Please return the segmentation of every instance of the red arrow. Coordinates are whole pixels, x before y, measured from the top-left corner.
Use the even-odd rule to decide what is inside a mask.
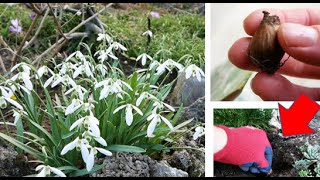
[[[282,130],[283,136],[288,136],[306,134],[311,134],[315,132],[315,131],[308,126],[309,123],[314,116],[316,114],[320,107],[317,103],[310,99],[306,96],[302,94],[293,104],[290,108],[289,110],[288,110],[281,105],[279,103],[279,108],[282,127]]]

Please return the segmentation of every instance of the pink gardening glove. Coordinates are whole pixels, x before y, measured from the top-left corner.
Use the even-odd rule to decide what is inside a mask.
[[[227,143],[223,149],[214,154],[214,161],[220,162],[228,164],[239,165],[241,169],[245,171],[249,171],[252,173],[268,173],[271,171],[272,157],[272,149],[269,141],[266,135],[265,131],[252,127],[248,126],[237,128],[229,128],[225,126],[220,125],[219,128],[223,129],[226,133],[228,138]]]

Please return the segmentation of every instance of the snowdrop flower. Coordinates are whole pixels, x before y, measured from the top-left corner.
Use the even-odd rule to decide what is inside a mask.
[[[95,89],[99,88],[99,87],[103,86],[103,89],[101,90],[99,100],[106,98],[110,94],[117,94],[117,98],[118,97],[122,99],[123,98],[121,94],[122,93],[127,94],[126,92],[122,90],[122,87],[125,86],[131,91],[133,91],[129,84],[125,83],[124,81],[118,80],[115,82],[110,78],[105,80],[104,80],[100,82],[95,85]]]
[[[132,109],[133,109],[139,114],[142,116],[143,116],[143,114],[139,108],[131,104],[125,104],[127,105],[123,105],[119,107],[114,110],[113,114],[117,113],[118,111],[124,108],[126,108],[125,112],[126,114],[126,122],[129,127],[132,124],[133,120],[133,116]]]
[[[14,19],[10,21],[11,23],[11,27],[10,25],[9,30],[11,33],[15,33],[17,34],[22,32],[22,27],[20,25],[20,20],[18,19]]]
[[[103,64],[98,64],[97,66],[96,64],[96,69],[100,71],[103,77],[104,76],[105,76],[108,70],[106,66]]]
[[[68,62],[71,58],[75,56],[77,60],[78,59],[82,61],[85,61],[86,60],[84,55],[79,51],[77,51],[73,53],[68,56],[65,61]]]
[[[63,83],[63,85],[67,86],[68,85],[72,85],[70,86],[75,87],[76,85],[76,84],[73,80],[73,79],[68,75],[61,76],[56,74],[54,75],[55,77],[54,79],[56,80],[52,83],[51,87],[53,88],[58,85],[58,84]],[[50,78],[46,81],[49,81],[49,79],[52,79]],[[46,85],[47,82],[44,84]]]
[[[199,82],[201,82],[201,76],[205,76],[205,75],[201,68],[197,67],[197,66],[193,64],[189,66],[185,69],[186,75],[186,79],[189,79],[191,76],[192,74],[192,78],[193,77],[197,76],[196,77]]]
[[[151,70],[155,68],[155,67],[159,67],[161,64],[157,61],[152,61],[152,62],[149,66],[149,70]]]
[[[80,10],[76,12],[77,17],[78,16],[81,16],[82,12]]]
[[[25,111],[21,110],[17,110],[13,109],[13,116],[15,119],[13,124],[16,125],[16,124],[21,118],[22,114],[27,115],[27,113]]]
[[[116,50],[118,50],[119,49],[123,51],[127,51],[127,48],[126,48],[121,44],[117,42],[113,42],[109,48]]]
[[[71,114],[77,110],[82,106],[83,102],[81,100],[77,99],[73,99],[71,104],[66,108],[65,114],[66,116],[70,114]]]
[[[98,60],[99,60],[101,64],[106,60],[110,59],[109,58],[109,57],[115,60],[118,60],[118,58],[111,52],[112,48],[108,48],[107,50],[101,50],[97,51],[94,55],[95,57],[98,53],[99,55]]]
[[[75,147],[76,149],[81,151],[82,158],[85,163],[87,163],[88,158],[89,154],[89,152],[88,148],[90,148],[91,147],[86,139],[80,139],[78,136],[76,139],[65,146],[62,150],[60,154],[63,155],[64,155],[68,152],[74,149]]]
[[[83,124],[85,128],[86,128],[92,132],[95,136],[100,137],[100,130],[98,126],[99,124],[99,120],[95,117],[94,116],[92,112],[90,110],[90,115],[88,116],[83,117],[74,122],[71,126],[69,130],[71,131],[75,128],[81,126]]]
[[[59,70],[59,74],[63,75],[67,73],[68,72],[72,72],[72,70],[77,68],[76,65],[75,65],[70,62],[64,62],[58,65],[57,66],[57,67],[61,67],[60,72]]]
[[[60,74],[54,74],[48,79],[47,80],[44,84],[44,88],[46,88],[50,83],[51,85],[51,82],[55,81],[61,78]]]
[[[0,100],[0,108],[5,109],[7,106],[7,102],[8,102],[13,105],[19,109],[23,110],[23,108],[19,103],[12,99],[16,98],[15,97],[13,93],[10,89],[6,87],[0,86],[1,93]]]
[[[153,100],[158,100],[155,96],[147,92],[142,92],[136,102],[136,106],[139,106],[144,98],[155,99]]]
[[[28,91],[25,91],[29,94],[31,93],[29,91],[30,91],[33,90],[33,85],[31,81],[30,80],[30,74],[27,74],[29,73],[22,71],[24,72],[20,72],[12,77],[11,80],[16,82],[17,78],[19,81],[23,81],[24,85],[27,90],[30,90]]]
[[[98,35],[97,41],[99,41],[106,40],[109,44],[112,40],[112,39],[108,34],[104,34],[100,33]]]
[[[148,59],[153,60],[152,57],[151,58],[148,54],[144,53],[140,55],[139,55],[136,60],[137,61],[139,61],[141,58],[141,62],[143,66],[146,64],[146,60]]]
[[[67,95],[73,91],[76,91],[78,96],[81,101],[85,100],[84,99],[84,95],[87,91],[88,92],[85,88],[80,85],[75,85],[64,94]]]
[[[145,36],[149,36],[150,38],[154,35],[153,34],[150,30],[148,30],[141,35]]]
[[[160,102],[156,101],[156,103],[155,101],[153,105],[154,107],[153,111],[157,111],[159,109],[163,109],[164,105],[166,107],[173,112],[175,112],[175,109],[173,107],[166,103],[162,102]]]
[[[154,111],[153,111],[151,115],[147,117],[147,121],[151,121],[147,129],[147,137],[154,137],[153,133],[157,124],[161,122],[161,119],[172,131],[173,129],[173,127],[169,120],[159,114]]]
[[[12,67],[12,68],[10,72],[12,72],[18,68],[22,68],[18,71],[20,72],[24,72],[28,74],[29,76],[30,74],[30,72],[31,68],[26,63],[22,62],[23,63],[19,63]]]
[[[177,68],[179,71],[179,73],[182,69],[183,71],[183,66],[179,63],[176,62],[171,59],[168,59],[168,60],[163,63],[164,64],[159,65],[157,69],[155,70],[157,71],[156,74],[158,75],[160,75],[167,69],[170,73],[172,69]]]
[[[197,139],[205,134],[205,129],[204,128],[199,126],[200,127],[197,127],[195,128],[195,132],[193,136],[193,140],[197,140]]]
[[[92,147],[91,148],[89,155],[88,153],[88,158],[86,163],[86,167],[87,171],[91,171],[94,165],[94,161],[95,155],[96,155],[98,151],[103,154],[107,156],[112,156],[112,153],[109,151],[102,148]]]
[[[92,71],[93,67],[92,68],[92,63],[91,65],[88,61],[84,61],[84,63],[76,68],[73,74],[73,78],[75,78],[79,76],[80,74],[82,75],[84,71],[87,77],[91,77],[94,78]]]
[[[40,165],[36,167],[35,171],[40,171],[40,173],[35,176],[38,177],[45,177],[51,174],[51,172],[52,172],[58,176],[61,177],[66,177],[66,175],[60,170],[56,168],[52,167],[51,167],[48,165],[44,166],[46,165]]]
[[[36,79],[40,78],[44,75],[48,75],[49,72],[51,75],[51,76],[55,74],[54,73],[51,69],[46,66],[44,66],[40,67],[37,71],[37,75],[39,76],[36,76]]]

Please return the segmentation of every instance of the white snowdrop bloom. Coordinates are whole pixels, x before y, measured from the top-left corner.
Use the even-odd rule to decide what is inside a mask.
[[[36,177],[45,177],[51,174],[51,172],[60,177],[66,177],[66,175],[60,170],[56,168],[52,167],[48,165],[44,166],[46,165],[40,165],[36,167],[35,171],[40,171],[39,174],[36,175]]]
[[[199,126],[200,127],[197,127],[195,128],[195,132],[193,136],[193,140],[197,140],[197,139],[205,134],[205,129],[204,128]]]
[[[36,79],[38,79],[42,77],[44,75],[48,75],[49,72],[51,75],[51,76],[55,74],[54,73],[51,69],[46,66],[43,66],[41,67],[37,70],[37,74]]]
[[[183,69],[184,68],[182,64],[181,66],[181,64],[176,62],[171,59],[167,59],[169,60],[166,60],[163,64],[159,65],[157,69],[156,70],[157,72],[156,73],[157,75],[161,75],[165,70],[168,70],[170,72],[175,68],[177,68],[180,73]]]
[[[60,68],[59,74],[62,75],[66,74],[68,72],[72,72],[72,70],[77,68],[77,67],[76,65],[71,63],[72,62],[65,62],[64,60],[64,62],[56,66]]]
[[[73,74],[73,77],[74,79],[80,75],[83,75],[81,74],[85,73],[87,77],[90,77],[94,78],[92,71],[93,67],[88,61],[84,61],[82,65],[78,66],[75,70]]]
[[[126,48],[121,44],[117,42],[113,42],[109,48],[111,48],[115,50],[119,50],[119,49],[123,51],[127,51],[127,48]]]
[[[23,62],[22,62],[20,63],[19,63],[12,67],[11,71],[9,72],[12,72],[17,69],[20,68],[19,71],[20,72],[24,72],[28,74],[29,77],[30,75],[30,71],[31,69],[28,64],[27,64]]]
[[[173,107],[166,103],[159,101],[161,102],[157,101],[156,102],[155,101],[153,105],[154,107],[154,111],[158,110],[158,109],[162,110],[164,106],[166,107],[173,112],[175,112],[175,109]]]
[[[16,107],[21,110],[23,110],[22,104],[21,106],[17,101],[14,100],[16,99],[15,95],[14,95],[12,90],[10,88],[2,86],[0,86],[0,93],[1,91],[0,98],[0,108],[4,109],[5,108],[7,107],[7,102],[8,102]]]
[[[153,60],[152,57],[145,53],[144,53],[140,55],[139,55],[136,60],[137,61],[139,61],[141,58],[141,64],[144,66],[146,63],[147,59],[152,60]]]
[[[136,106],[139,106],[143,100],[144,99],[146,98],[151,99],[158,100],[155,96],[147,92],[142,92],[136,102]]]
[[[62,150],[60,154],[63,155],[65,155],[67,152],[72,150],[77,147],[77,145],[81,144],[80,143],[80,140],[78,136],[76,139],[66,145]]]
[[[73,53],[68,56],[65,61],[68,62],[70,59],[74,57],[79,60],[84,61],[86,60],[85,56],[79,51],[77,51]]]
[[[153,111],[151,115],[147,117],[147,121],[151,121],[147,129],[147,137],[154,137],[153,133],[155,129],[157,124],[162,122],[160,121],[162,120],[172,131],[173,129],[173,127],[169,120],[157,113],[155,112],[157,111]]]
[[[21,119],[22,115],[22,114],[27,115],[27,113],[25,111],[21,110],[17,110],[13,109],[13,116],[15,119],[13,124],[16,125],[17,122]]]
[[[45,88],[49,85],[54,81],[58,81],[56,80],[63,78],[59,75],[61,74],[54,74],[49,78],[48,78],[46,82],[44,84],[44,88]]]
[[[95,136],[100,137],[100,130],[98,126],[99,124],[99,120],[95,117],[94,116],[92,112],[90,110],[90,115],[81,118],[76,121],[71,125],[69,130],[72,131],[73,129],[82,125],[84,125],[84,127],[91,131]]]
[[[205,76],[205,75],[201,68],[197,67],[196,65],[192,64],[193,65],[189,65],[185,70],[186,75],[186,79],[189,79],[192,75],[192,77],[196,77],[199,82],[201,82],[201,76]]]
[[[98,59],[100,63],[102,63],[107,60],[109,59],[109,57],[115,60],[118,60],[118,58],[113,54],[111,50],[112,50],[112,48],[108,48],[108,49],[104,51],[102,50],[99,51],[99,54]]]
[[[77,16],[81,16],[82,14],[82,12],[81,11],[77,11],[76,14]]]
[[[65,113],[66,116],[70,114],[71,114],[77,110],[82,106],[83,102],[79,99],[73,99],[71,104],[66,108]]]
[[[76,84],[72,78],[70,78],[70,76],[66,74],[66,75],[61,76],[59,75],[57,76],[55,75],[57,74],[53,75],[57,77],[54,79],[56,80],[52,83],[51,87],[53,88],[59,84],[61,83],[66,86],[71,85],[73,87],[77,86],[76,85]]]
[[[142,116],[143,116],[143,114],[141,110],[137,107],[131,104],[125,104],[127,105],[123,105],[119,107],[114,110],[113,114],[117,113],[118,111],[124,108],[126,108],[125,110],[126,118],[126,122],[129,127],[132,124],[133,120],[133,115],[132,111],[133,109],[139,114]]]
[[[157,61],[152,61],[152,62],[149,66],[149,70],[151,70],[155,68],[155,67],[159,67],[161,64]]]
[[[101,81],[95,84],[94,89],[96,89],[103,86],[110,86],[112,82],[112,79],[111,78],[107,78],[107,79]]]
[[[149,30],[145,31],[142,35],[145,36],[149,36],[151,39],[153,35],[153,33]]]
[[[102,74],[100,75],[105,76],[108,70],[106,66],[103,64],[99,64],[96,66],[96,70],[97,70]]]
[[[69,89],[66,93],[65,91],[65,95],[67,95],[72,92],[75,91],[77,92],[77,95],[82,102],[84,99],[84,94],[89,91],[80,85],[74,85],[74,83],[71,89]]]
[[[100,33],[98,35],[97,41],[101,41],[104,40],[108,42],[108,43],[112,42],[112,39],[108,34],[104,33],[106,34]]]
[[[30,91],[34,90],[33,89],[33,85],[30,79],[30,74],[27,74],[29,73],[22,71],[24,72],[20,72],[12,77],[11,80],[17,82],[18,84],[17,80],[20,81],[22,81],[24,84],[25,88],[29,90]],[[27,93],[29,94],[28,91]]]

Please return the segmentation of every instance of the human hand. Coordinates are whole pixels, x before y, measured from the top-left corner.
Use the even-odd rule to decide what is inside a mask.
[[[320,100],[320,88],[310,88],[297,85],[292,83],[279,73],[297,77],[316,79],[320,79],[320,10],[312,9],[279,10],[274,9],[266,9],[270,14],[279,16],[281,24],[277,33],[278,39],[281,46],[286,53],[281,61],[286,60],[289,54],[290,58],[275,74],[271,75],[261,72],[255,65],[251,63],[247,54],[249,45],[252,37],[245,37],[236,41],[229,50],[229,54],[228,55],[231,62],[238,67],[245,70],[258,71],[256,75],[252,80],[251,85],[252,91],[264,100],[281,101],[296,100],[302,93],[315,100]],[[262,10],[257,10],[249,15],[244,21],[244,29],[248,35],[253,36],[259,25],[263,17]]]
[[[271,172],[272,158],[273,155],[271,146],[266,134],[263,130],[248,126],[237,128],[229,128],[225,126],[217,126],[225,131],[227,135],[227,144],[221,150],[214,154],[214,161],[220,162],[228,164],[239,165],[240,168],[245,171],[249,171],[252,173],[263,173],[267,174]]]

